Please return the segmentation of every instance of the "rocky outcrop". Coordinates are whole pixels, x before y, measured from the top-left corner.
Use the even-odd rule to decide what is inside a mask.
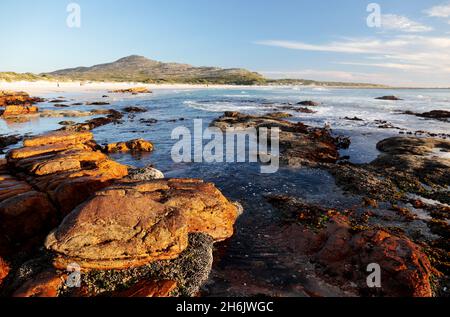
[[[153,151],[153,145],[151,142],[143,140],[144,139],[134,139],[136,140],[132,140],[125,142],[113,143],[106,146],[105,145],[104,151],[107,153],[114,153],[137,152],[149,152]]]
[[[401,100],[403,100],[398,97],[394,96],[384,96],[380,97],[374,99],[381,100],[396,101]]]
[[[85,200],[95,192],[112,184],[114,180],[124,178],[128,172],[127,167],[110,160],[105,154],[94,150],[96,145],[90,132],[74,133],[63,131],[58,131],[31,138],[27,138],[23,141],[24,147],[9,151],[7,155],[7,161],[3,161],[0,167],[0,224],[1,232],[0,237],[3,253],[9,253],[11,247],[18,244],[27,245],[31,242],[34,246],[57,225],[59,219]]]
[[[123,111],[129,113],[144,113],[148,111],[147,109],[140,107],[134,106],[130,106],[125,108],[124,107]]]
[[[442,110],[432,110],[432,111],[422,113],[418,113],[411,111],[407,111],[402,113],[404,114],[411,115],[415,115],[415,116],[429,119],[433,119],[442,121],[447,122],[450,120],[450,111]]]
[[[218,127],[223,130],[232,129],[237,132],[252,128],[280,128],[280,158],[282,163],[291,166],[309,166],[313,167],[321,164],[332,163],[336,163],[339,159],[339,149],[344,148],[349,146],[349,139],[339,138],[333,137],[328,129],[322,128],[313,128],[301,123],[295,123],[279,119],[271,115],[261,116],[255,116],[243,114],[236,112],[226,112],[223,116],[213,121],[210,126]]]
[[[86,269],[121,269],[139,266],[154,261],[176,258],[187,246],[188,232],[200,232],[210,234],[217,242],[229,238],[233,233],[233,226],[238,214],[237,207],[231,203],[211,183],[204,183],[199,180],[175,179],[121,184],[97,192],[95,196],[69,214],[58,228],[47,237],[46,247],[56,253],[55,266],[64,269],[69,263],[76,262]]]
[[[38,102],[42,102],[42,99],[30,97],[27,93],[22,92],[0,91],[0,117],[10,117],[22,115],[32,114],[38,112],[38,108],[34,104]]]
[[[4,279],[7,277],[10,271],[10,268],[8,263],[1,257],[0,258],[0,288],[2,284]]]
[[[285,196],[272,196],[268,198],[271,203],[286,214],[290,215],[292,224],[285,230],[297,239],[290,242],[297,256],[306,256],[316,267],[316,271],[343,289],[352,289],[365,296],[370,295],[402,297],[432,297],[432,277],[434,271],[426,255],[419,246],[414,243],[405,236],[395,234],[379,228],[359,225],[354,218],[350,219],[349,212],[342,212],[308,204],[301,200]],[[369,265],[375,263],[381,267],[381,289],[371,289],[367,284],[367,269]]]
[[[61,130],[76,132],[86,131],[90,131],[101,126],[112,124],[120,124],[123,117],[123,114],[118,111],[114,110],[107,110],[107,117],[101,117],[90,119],[85,122],[72,125],[64,126]],[[92,114],[101,114],[96,109]]]
[[[302,101],[298,103],[297,104],[297,105],[308,106],[316,107],[320,105],[320,103],[308,100],[306,101]]]

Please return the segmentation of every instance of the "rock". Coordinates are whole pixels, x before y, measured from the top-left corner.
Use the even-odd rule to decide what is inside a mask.
[[[411,186],[416,187],[421,187],[420,183],[426,184],[430,186],[443,186],[444,188],[450,185],[450,159],[434,154],[440,151],[448,151],[450,148],[450,141],[431,138],[396,137],[384,140],[378,143],[376,148],[383,153],[376,160],[371,163],[372,167],[384,174],[389,175],[391,179],[395,178],[397,183],[405,190],[412,190]]]
[[[30,297],[52,298],[58,296],[58,292],[64,281],[63,277],[59,275],[53,270],[50,270],[39,273],[37,277],[24,283],[18,290],[14,292],[13,297],[23,297],[21,298]]]
[[[61,125],[66,126],[71,126],[76,124],[76,122],[72,121],[62,121],[57,124]]]
[[[144,124],[149,125],[149,126],[157,123],[158,121],[157,119],[151,118],[149,119],[140,119],[139,121]]]
[[[347,117],[343,118],[346,120],[353,121],[364,121],[364,120],[360,118],[355,116],[356,117],[350,118],[351,117]]]
[[[71,107],[69,105],[61,104],[55,104],[54,107],[57,108],[66,108]]]
[[[23,115],[34,114],[38,112],[39,111],[38,107],[34,106],[26,105],[8,105],[3,108],[5,109],[0,109],[0,117],[10,117]]]
[[[130,106],[125,108],[124,107],[123,111],[129,113],[144,113],[148,111],[147,109],[141,107],[131,106]]]
[[[264,116],[275,118],[280,118],[280,119],[284,118],[288,118],[292,117],[292,115],[288,113],[280,112],[272,112],[274,113],[269,113]]]
[[[416,116],[426,118],[442,120],[443,121],[448,121],[446,120],[450,119],[450,111],[440,110],[432,110],[434,111],[427,112],[420,114],[416,114]]]
[[[110,105],[110,103],[108,102],[87,102],[84,104],[89,105],[96,105],[101,106],[106,105]]]
[[[54,229],[61,218],[91,196],[97,191],[112,185],[113,181],[125,177],[128,173],[128,168],[111,160],[104,154],[96,150],[97,146],[93,140],[91,132],[71,133],[64,131],[59,131],[24,139],[24,147],[9,151],[7,155],[7,162],[0,163],[0,245],[5,248],[5,253],[11,250],[20,250],[21,246],[35,246],[42,243],[43,237],[47,236],[50,230]]]
[[[391,101],[404,100],[402,99],[401,99],[395,96],[384,96],[380,97],[374,99],[381,100],[386,100]]]
[[[111,91],[111,93],[126,93],[137,94],[141,94],[152,93],[152,91],[145,87],[137,87],[133,88],[121,89]]]
[[[136,140],[132,140],[125,142],[113,143],[106,146],[104,150],[107,153],[113,153],[136,152],[149,152],[153,151],[153,144],[149,142],[142,139],[134,139]]]
[[[0,202],[0,227],[4,238],[13,243],[22,243],[33,239],[38,240],[40,236],[44,235],[56,226],[56,210],[48,198],[44,193],[37,192],[30,189],[28,192],[17,194]],[[2,243],[7,243],[3,239]]]
[[[317,167],[319,164],[336,163],[339,158],[339,148],[342,143],[340,138],[331,137],[330,130],[310,127],[301,123],[295,123],[268,116],[255,116],[237,113],[235,112],[231,113],[227,112],[225,115],[213,121],[211,125],[219,128],[223,130],[232,129],[237,132],[246,130],[250,128],[258,129],[262,127],[267,128],[280,128],[280,155],[281,163],[294,167],[305,166]]]
[[[5,108],[9,106],[17,106],[26,107],[30,108],[33,104],[44,101],[42,100],[44,99],[34,97],[30,97],[27,93],[23,92],[5,91],[0,91],[0,108]],[[14,108],[11,108],[11,112]]]
[[[127,179],[138,181],[145,181],[159,179],[163,179],[165,178],[164,174],[160,171],[156,169],[151,166],[147,166],[149,167],[134,169],[129,169]]]
[[[63,268],[74,261],[85,269],[123,269],[140,266],[154,261],[176,258],[187,246],[188,232],[200,232],[210,234],[217,242],[229,238],[233,233],[233,226],[237,216],[237,208],[224,197],[212,184],[194,180],[172,179],[174,180],[159,180],[144,182],[119,184],[97,192],[95,196],[77,208],[67,216],[59,227],[47,237],[46,247],[57,254],[53,265],[58,268]]]
[[[297,257],[306,256],[311,262],[316,263],[316,272],[328,277],[331,282],[343,289],[356,289],[361,297],[373,295],[396,297],[428,297],[432,296],[431,278],[434,271],[428,259],[419,246],[415,244],[406,237],[390,233],[383,229],[361,226],[353,226],[351,220],[346,216],[335,210],[329,210],[308,204],[300,200],[289,197],[283,197],[271,202],[278,208],[292,215],[298,215],[296,224],[289,225],[285,230],[291,232],[291,236],[296,236],[298,240],[289,242]],[[373,262],[381,266],[381,288],[375,291],[367,286],[367,266]]]
[[[0,288],[2,285],[3,281],[8,275],[10,271],[10,268],[8,263],[1,257],[0,258]]]
[[[61,99],[55,99],[48,102],[51,103],[59,104],[68,102],[67,100]]]
[[[22,137],[17,135],[11,135],[3,136],[5,135],[0,135],[0,150],[12,145],[19,143],[22,139]]]
[[[319,103],[312,101],[302,101],[298,103],[297,104],[297,105],[308,106],[314,106],[312,107],[320,106],[320,103]]]
[[[153,262],[139,267],[122,270],[92,270],[82,274],[81,289],[69,289],[63,290],[63,296],[73,297],[86,296],[105,296],[109,297],[138,296],[146,296],[155,292],[163,296],[179,296],[188,297],[197,296],[203,284],[207,281],[212,268],[213,258],[213,240],[209,235],[200,233],[189,234],[189,241],[188,246],[176,259],[159,261]]]

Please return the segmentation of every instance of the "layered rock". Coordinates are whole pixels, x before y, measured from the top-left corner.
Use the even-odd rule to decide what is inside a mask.
[[[243,131],[250,128],[258,129],[261,128],[280,128],[280,133],[279,138],[281,162],[290,166],[310,166],[314,167],[324,163],[336,163],[339,159],[339,149],[348,147],[350,141],[333,137],[328,129],[314,128],[308,126],[302,123],[295,123],[280,119],[273,115],[257,116],[248,115],[235,112],[226,112],[223,116],[213,121],[210,126],[217,127],[225,131],[230,129],[236,132]]]
[[[120,184],[97,192],[95,196],[69,214],[58,228],[47,237],[46,247],[57,254],[54,264],[56,268],[65,268],[68,264],[75,262],[81,265],[83,269],[123,269],[139,266],[150,262],[175,258],[187,247],[189,232],[200,232],[209,234],[216,242],[230,237],[233,233],[233,226],[238,214],[238,208],[228,201],[212,184],[190,179],[174,179]]]
[[[32,104],[43,101],[41,99],[37,98],[30,97],[27,93],[22,92],[0,91],[0,116],[4,117],[8,117],[22,115],[37,113],[38,108]]]
[[[59,218],[67,213],[84,201],[96,191],[111,185],[114,180],[122,178],[127,175],[128,171],[127,167],[110,160],[105,154],[94,150],[96,145],[92,138],[92,134],[88,132],[74,133],[61,131],[49,133],[41,136],[24,139],[24,147],[9,151],[7,155],[7,161],[3,161],[0,166],[0,224],[1,232],[0,237],[3,253],[8,253],[13,245],[20,244],[27,244],[31,241],[38,243],[52,229],[57,225]]]

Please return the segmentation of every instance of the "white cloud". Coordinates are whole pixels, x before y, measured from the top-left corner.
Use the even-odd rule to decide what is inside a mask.
[[[348,38],[321,44],[311,44],[303,42],[280,40],[259,41],[258,44],[278,47],[296,50],[324,52],[334,53],[333,58],[335,59],[340,56],[349,55],[343,60],[337,60],[337,63],[356,67],[360,66],[378,68],[384,68],[387,75],[391,76],[390,80],[401,79],[405,82],[408,80],[415,80],[419,83],[427,83],[434,82],[446,85],[450,85],[450,38],[444,35],[440,37],[436,36],[411,35],[401,35],[391,36],[387,38]],[[350,60],[357,57],[359,60]],[[368,61],[361,61],[361,58]],[[377,78],[384,79],[378,76]]]
[[[335,64],[345,65],[360,66],[364,66],[381,68],[385,68],[401,70],[424,70],[429,68],[427,66],[419,65],[408,64],[394,63],[373,63],[353,62],[338,62]]]
[[[425,11],[426,14],[428,14],[428,16],[432,17],[449,18],[450,16],[450,2],[435,6]]]
[[[382,15],[381,22],[383,28],[387,30],[392,30],[406,32],[415,33],[424,32],[428,32],[433,30],[433,28],[418,22],[410,20],[408,17],[392,14],[386,14]]]

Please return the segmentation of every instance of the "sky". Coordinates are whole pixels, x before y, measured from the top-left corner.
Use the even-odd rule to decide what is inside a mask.
[[[338,0],[157,0],[0,0],[0,32],[3,47],[0,51],[0,71],[33,72],[37,73],[78,66],[86,66],[113,61],[122,57],[135,54],[166,62],[180,62],[199,66],[240,67],[259,72],[270,78],[301,78],[318,80],[377,83],[400,86],[450,87],[450,0]],[[66,9],[71,2],[80,6],[80,27],[70,27],[66,20],[74,16]]]

